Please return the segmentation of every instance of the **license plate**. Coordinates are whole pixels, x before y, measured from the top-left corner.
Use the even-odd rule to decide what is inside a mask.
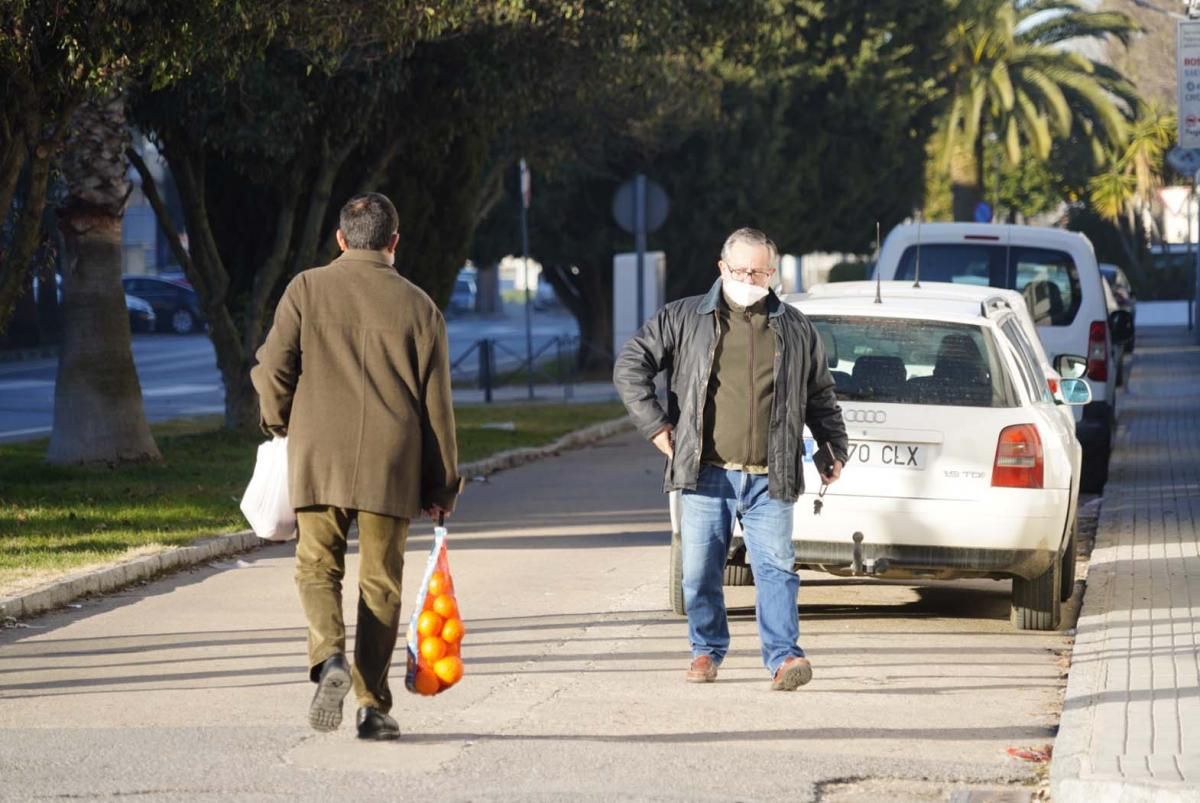
[[[847,466],[863,465],[921,471],[926,470],[927,446],[923,444],[913,444],[898,442],[862,441],[849,441]],[[805,438],[806,449],[805,462],[811,463],[816,446],[815,441]]]

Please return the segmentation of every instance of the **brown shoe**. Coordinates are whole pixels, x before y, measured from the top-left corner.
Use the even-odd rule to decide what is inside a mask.
[[[809,682],[812,677],[812,668],[808,659],[804,657],[790,657],[776,670],[771,686],[773,690],[793,691]]]
[[[707,655],[701,655],[693,659],[687,672],[686,677],[686,682],[699,683],[707,683],[715,681],[717,677],[718,666],[711,656]]]

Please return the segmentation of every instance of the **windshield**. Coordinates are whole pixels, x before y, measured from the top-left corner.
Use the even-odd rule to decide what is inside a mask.
[[[1078,272],[1073,259],[1066,252],[1054,249],[975,243],[924,243],[910,246],[902,254],[894,279],[915,280],[919,271],[920,280],[958,283],[1014,289],[1022,292],[1031,315],[1037,325],[1070,325],[1082,304]]]
[[[1018,405],[1013,389],[1008,381],[991,334],[982,327],[945,322],[869,317],[809,317],[822,338],[839,400],[981,407],[1010,407]]]

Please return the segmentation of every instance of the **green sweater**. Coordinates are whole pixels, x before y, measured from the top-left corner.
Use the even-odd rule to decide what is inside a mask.
[[[702,462],[754,473],[767,473],[768,436],[774,389],[775,335],[768,325],[765,301],[748,308],[738,308],[722,297],[717,316],[719,331],[704,411],[704,437]]]

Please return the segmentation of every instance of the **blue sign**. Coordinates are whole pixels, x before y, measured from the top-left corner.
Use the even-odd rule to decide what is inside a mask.
[[[980,223],[988,223],[992,221],[993,211],[991,205],[985,201],[980,201],[974,209],[974,221]]]

